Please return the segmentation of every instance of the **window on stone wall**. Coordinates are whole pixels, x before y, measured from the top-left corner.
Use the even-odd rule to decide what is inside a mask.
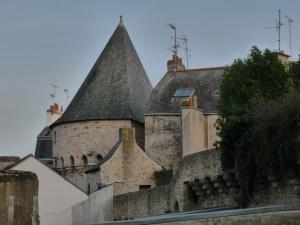
[[[84,154],[82,157],[82,166],[86,167],[88,164],[88,160],[86,156]]]
[[[54,166],[56,169],[58,165],[57,164],[57,158],[55,156],[54,161]]]
[[[177,201],[176,200],[174,207],[174,211],[177,212],[179,211],[179,205]]]
[[[61,157],[61,166],[63,169],[64,165],[64,159],[65,158]]]
[[[56,132],[54,132],[54,136],[53,139],[55,145],[56,143]]]
[[[151,185],[139,185],[139,190],[150,189],[151,187]]]
[[[103,158],[104,157],[100,154],[98,154],[97,157],[97,162],[100,163],[102,162]]]
[[[74,167],[75,163],[74,158],[71,154],[70,159],[70,166],[73,167]]]

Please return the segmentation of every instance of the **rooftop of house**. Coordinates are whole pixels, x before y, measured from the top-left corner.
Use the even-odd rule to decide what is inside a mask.
[[[103,51],[97,60],[75,96],[66,110],[60,118],[51,126],[55,126],[62,123],[92,120],[128,119],[144,122],[144,108],[152,88],[151,84],[143,67],[126,29],[121,16],[120,22]]]
[[[149,98],[145,113],[147,115],[155,114],[174,113],[180,113],[180,105],[172,100],[176,91],[180,89],[186,88],[190,88],[194,89],[194,96],[197,96],[197,103],[198,107],[202,109],[207,113],[217,113],[217,109],[218,91],[220,82],[225,69],[229,66],[224,66],[222,67],[201,68],[193,69],[187,69],[169,70],[162,79],[159,83],[153,90]]]

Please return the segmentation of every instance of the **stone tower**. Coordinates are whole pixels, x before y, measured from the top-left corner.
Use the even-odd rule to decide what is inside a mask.
[[[56,168],[66,168],[66,172],[71,168],[87,168],[100,162],[117,143],[119,139],[119,128],[135,128],[136,138],[138,144],[144,149],[144,109],[148,96],[153,89],[127,32],[121,17],[120,22],[103,51],[97,60],[75,96],[66,110],[60,118],[51,126],[53,137],[53,153],[56,163]]]

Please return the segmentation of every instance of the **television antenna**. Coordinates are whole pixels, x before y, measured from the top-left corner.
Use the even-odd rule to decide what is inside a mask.
[[[55,102],[56,94],[56,90],[58,87],[58,86],[54,84],[50,84],[50,86],[49,84],[50,88],[53,88],[51,93],[50,94],[51,99],[52,98],[54,104]]]
[[[179,44],[177,40],[178,40],[177,36],[177,32],[176,27],[174,24],[168,24],[168,26],[173,32],[174,30],[174,36],[170,38],[174,40],[174,45],[171,46],[171,50],[175,56],[176,57],[175,66],[176,70],[177,68],[177,60],[178,52]]]
[[[67,103],[69,103],[69,96],[70,98],[69,94],[69,90],[66,88],[65,87],[64,92],[66,95]]]
[[[191,51],[192,50],[188,49],[188,39],[184,36],[180,38],[177,39],[183,41],[183,42],[184,47],[181,48],[185,51],[186,57],[186,68],[188,69],[189,62],[189,58],[191,58]]]
[[[281,11],[279,8],[278,13],[278,20],[275,20],[275,26],[269,26],[264,28],[269,29],[276,29],[278,34],[278,50],[280,53],[281,49],[281,27],[283,24],[281,21]]]
[[[285,17],[288,21],[289,25],[289,41],[290,55],[291,59],[292,57],[292,40],[291,36],[292,36],[291,24],[293,23],[293,19],[292,19],[289,17],[285,15]]]

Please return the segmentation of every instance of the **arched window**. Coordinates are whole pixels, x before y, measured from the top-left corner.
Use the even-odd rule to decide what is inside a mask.
[[[64,166],[64,159],[65,158],[61,157],[61,168],[65,167]]]
[[[71,154],[70,159],[70,166],[73,167],[74,167],[75,163],[74,158]]]
[[[82,157],[82,164],[85,168],[88,164],[88,160],[86,156],[84,154]]]
[[[174,207],[175,212],[178,212],[179,210],[179,205],[177,201],[176,200]]]
[[[98,163],[102,162],[103,158],[104,157],[100,154],[98,154],[97,157],[97,163]]]

